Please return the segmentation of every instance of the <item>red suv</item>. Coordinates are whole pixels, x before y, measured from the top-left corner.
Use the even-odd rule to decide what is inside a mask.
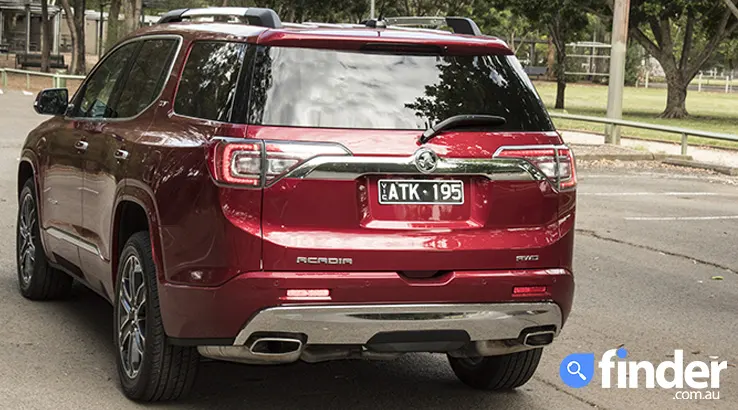
[[[210,8],[171,11],[155,26],[138,31],[108,51],[69,101],[65,88],[41,91],[34,105],[38,113],[54,115],[30,133],[23,148],[18,174],[19,209],[17,239],[19,291],[30,300],[67,296],[75,279],[113,303],[118,370],[125,395],[143,401],[176,399],[191,388],[200,357],[251,364],[275,364],[355,358],[388,360],[409,352],[445,352],[458,379],[475,388],[495,390],[519,387],[534,374],[543,350],[561,330],[571,308],[574,287],[572,273],[576,180],[573,154],[562,142],[537,94],[511,50],[499,39],[481,35],[473,21],[465,18],[393,18],[348,25],[312,23],[283,24],[273,10],[252,8]],[[416,27],[448,24],[456,33]]]

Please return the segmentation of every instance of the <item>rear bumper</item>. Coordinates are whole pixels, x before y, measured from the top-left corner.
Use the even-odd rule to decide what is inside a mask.
[[[414,314],[421,317],[429,313],[454,314],[461,312],[473,340],[481,340],[483,328],[492,324],[495,333],[505,328],[496,325],[509,322],[510,312],[520,312],[520,306],[527,304],[542,304],[555,306],[558,313],[533,314],[533,318],[546,318],[547,324],[555,325],[557,332],[564,324],[571,308],[574,286],[573,275],[565,269],[532,269],[507,271],[462,271],[452,272],[438,278],[413,280],[405,278],[393,272],[251,272],[242,274],[218,287],[205,287],[178,285],[165,282],[159,285],[160,306],[166,334],[178,343],[192,345],[232,345],[237,340],[242,341],[254,329],[278,331],[279,326],[286,332],[294,330],[312,337],[307,343],[322,343],[331,339],[318,330],[320,321],[347,323],[347,318],[356,319],[356,313],[352,310],[359,306],[362,314],[374,319],[362,319],[359,327],[377,324],[379,308],[387,309],[397,319],[400,314]],[[283,299],[287,289],[330,289],[332,300],[320,303],[292,302],[288,305]],[[512,296],[514,286],[546,286],[547,294],[532,296]],[[391,325],[402,324],[402,330],[413,330],[424,321],[412,320],[392,320]],[[485,340],[518,337],[512,325],[505,333]],[[360,330],[353,330],[354,324],[346,324],[336,331],[360,334]],[[300,312],[310,312],[309,325],[301,324]],[[513,323],[530,319],[524,315],[512,316]],[[302,328],[312,326],[317,329],[309,331]],[[474,309],[469,310],[469,306],[480,306]],[[387,324],[379,324],[380,329]]]
[[[256,314],[239,333],[232,346],[198,346],[200,353],[209,358],[256,364],[274,364],[294,362],[299,359],[311,362],[357,357],[362,358],[391,358],[406,352],[444,352],[460,356],[479,355],[493,355],[529,349],[550,344],[561,329],[562,317],[560,308],[554,303],[503,303],[499,304],[409,304],[302,306],[284,306],[265,309]]]
[[[552,328],[557,335],[562,321],[560,308],[554,303],[511,303],[506,304],[432,304],[390,305],[322,306],[285,306],[265,309],[257,314],[239,333],[233,345],[244,345],[255,333],[288,333],[304,335],[307,344],[339,344],[366,345],[379,334],[395,332],[448,331],[464,331],[472,341],[519,339],[524,329],[545,327]]]

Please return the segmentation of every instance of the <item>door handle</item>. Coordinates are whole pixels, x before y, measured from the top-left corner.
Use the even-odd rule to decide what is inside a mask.
[[[125,150],[119,149],[117,150],[116,150],[114,154],[114,158],[118,160],[126,160],[129,156],[129,152]]]
[[[89,143],[85,141],[81,140],[79,141],[77,141],[74,145],[75,148],[80,151],[86,151],[88,147]]]

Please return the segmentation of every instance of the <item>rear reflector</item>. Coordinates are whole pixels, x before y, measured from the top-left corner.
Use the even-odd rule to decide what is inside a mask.
[[[519,287],[513,287],[512,296],[519,296],[542,295],[547,293],[547,286],[521,286]]]
[[[330,289],[289,289],[286,291],[286,295],[280,298],[281,300],[302,301],[327,301],[331,300],[330,293]]]

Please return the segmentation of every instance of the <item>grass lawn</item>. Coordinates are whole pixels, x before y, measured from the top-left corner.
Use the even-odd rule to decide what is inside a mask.
[[[666,89],[625,87],[623,119],[629,120],[738,135],[738,94],[731,94],[689,91],[687,99],[687,109],[691,116],[685,119],[671,120],[657,118],[666,105]],[[566,86],[566,113],[605,117],[607,102],[607,86],[599,85],[571,83]],[[623,135],[657,140],[680,141],[680,135],[633,128],[623,128]],[[604,132],[604,125],[571,120],[553,119],[558,129],[565,129]],[[554,82],[537,82],[536,86],[548,109],[554,112],[563,112],[552,108],[555,102],[556,86]],[[700,144],[738,148],[738,143],[690,137],[689,144]]]

